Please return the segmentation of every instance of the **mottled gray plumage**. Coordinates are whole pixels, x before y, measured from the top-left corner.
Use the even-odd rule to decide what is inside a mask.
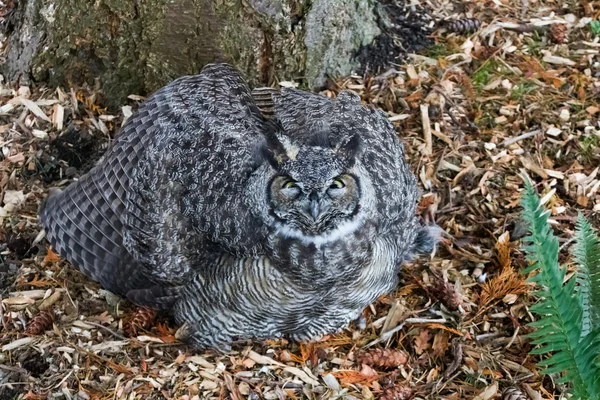
[[[286,337],[303,340],[339,330],[358,317],[364,307],[396,286],[400,265],[416,253],[431,250],[434,240],[431,229],[419,225],[415,215],[418,193],[414,177],[404,159],[403,147],[383,112],[361,105],[359,97],[344,91],[335,99],[291,89],[250,91],[238,72],[224,64],[206,66],[200,75],[179,78],[151,96],[128,121],[97,167],[64,190],[52,193],[40,209],[40,220],[53,247],[86,275],[138,304],[173,311],[185,337],[194,345],[225,348],[234,339]]]

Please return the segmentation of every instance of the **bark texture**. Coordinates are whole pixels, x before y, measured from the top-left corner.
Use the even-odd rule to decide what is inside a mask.
[[[131,93],[144,94],[155,90],[178,76],[196,73],[208,62],[223,61],[231,63],[244,72],[252,84],[268,84],[279,80],[300,79],[309,89],[323,85],[327,77],[348,74],[358,66],[355,56],[360,48],[369,44],[381,33],[376,17],[379,7],[376,0],[100,0],[91,1],[70,0],[22,0],[17,2],[9,24],[9,40],[6,60],[0,69],[7,81],[44,81],[54,85],[97,83],[103,90],[108,100],[116,103]]]

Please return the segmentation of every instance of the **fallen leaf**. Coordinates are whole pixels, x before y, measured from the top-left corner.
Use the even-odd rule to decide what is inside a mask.
[[[57,262],[60,261],[60,257],[56,252],[55,253],[51,247],[48,247],[47,252],[47,254],[42,261],[42,265],[52,264]]]
[[[450,334],[445,331],[440,331],[435,334],[432,347],[433,351],[433,355],[436,357],[442,357],[450,346],[449,337],[450,339]]]
[[[415,339],[415,352],[419,355],[420,355],[431,347],[431,344],[429,343],[431,339],[431,335],[427,329],[423,329]]]

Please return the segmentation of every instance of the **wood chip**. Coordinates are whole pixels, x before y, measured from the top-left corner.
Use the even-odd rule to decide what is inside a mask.
[[[556,56],[553,55],[546,51],[542,61],[544,61],[550,64],[559,65],[573,66],[577,65],[577,63],[567,58]]]
[[[433,152],[433,146],[432,139],[431,126],[429,116],[429,108],[427,104],[423,103],[420,106],[423,134],[425,142],[425,147],[423,153],[425,155],[431,155]]]
[[[37,117],[45,121],[50,122],[51,122],[50,118],[44,113],[36,103],[28,99],[21,97],[17,100],[28,109]]]
[[[36,341],[36,338],[32,337],[24,337],[20,339],[18,339],[3,346],[2,347],[2,351],[9,351],[14,350],[27,345]]]
[[[50,296],[42,301],[38,307],[41,310],[45,310],[51,308],[55,303],[61,299],[62,295],[63,294],[59,291],[54,291]]]

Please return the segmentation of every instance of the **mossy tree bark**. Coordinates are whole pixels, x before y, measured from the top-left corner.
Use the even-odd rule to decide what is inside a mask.
[[[8,81],[43,81],[54,85],[98,83],[109,102],[116,103],[131,93],[147,94],[180,75],[197,73],[206,63],[221,61],[232,63],[241,70],[253,85],[267,84],[282,80],[299,79],[306,87],[313,88],[323,85],[327,77],[348,74],[357,66],[355,55],[358,48],[369,44],[380,32],[377,21],[378,0],[93,0],[20,0],[11,16],[7,59],[0,69]]]

